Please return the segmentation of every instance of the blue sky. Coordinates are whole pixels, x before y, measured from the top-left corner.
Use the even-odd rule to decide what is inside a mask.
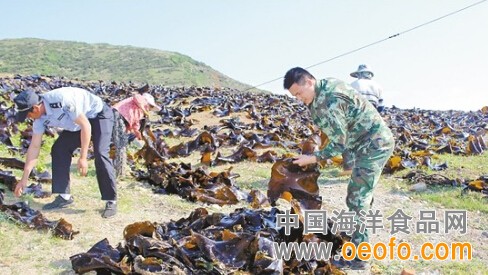
[[[138,46],[178,52],[189,56],[210,66],[235,79],[251,85],[257,85],[283,76],[288,69],[296,66],[307,67],[413,27],[479,1],[449,0],[374,0],[308,1],[274,0],[259,1],[255,0],[162,1],[142,0],[138,1],[118,0],[42,1],[0,0],[2,9],[0,39],[31,37],[49,39]],[[488,72],[488,1],[452,16],[341,58],[309,69],[317,78],[334,77],[350,82],[355,80],[348,75],[361,63],[368,64],[375,73],[375,79],[383,86],[386,105],[407,108],[476,110],[488,104],[488,100],[485,76]],[[278,93],[284,93],[281,79],[260,87]]]

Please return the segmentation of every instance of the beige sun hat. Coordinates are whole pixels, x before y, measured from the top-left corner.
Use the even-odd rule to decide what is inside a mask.
[[[374,75],[374,74],[366,64],[363,64],[359,65],[357,70],[351,73],[350,74],[351,77],[358,78],[359,74],[365,72],[367,72],[371,73],[371,77],[375,76]]]

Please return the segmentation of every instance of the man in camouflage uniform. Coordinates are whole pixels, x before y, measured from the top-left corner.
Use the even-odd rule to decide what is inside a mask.
[[[356,92],[353,88],[344,82],[333,78],[328,78],[321,80],[317,80],[307,70],[297,67],[289,70],[284,77],[284,88],[289,90],[291,94],[308,106],[314,123],[329,137],[329,143],[321,150],[316,152],[312,155],[299,155],[294,162],[301,166],[324,160],[348,151],[353,160],[352,174],[348,185],[346,203],[350,211],[355,211],[357,216],[362,209],[366,212],[370,209],[373,199],[373,191],[378,182],[383,168],[392,153],[394,146],[394,141],[392,133],[373,105]],[[368,232],[361,233],[356,230],[352,236],[351,242],[357,245],[362,242],[369,242]],[[366,268],[366,263],[357,259],[347,264],[357,269]],[[356,219],[358,229],[362,222]]]

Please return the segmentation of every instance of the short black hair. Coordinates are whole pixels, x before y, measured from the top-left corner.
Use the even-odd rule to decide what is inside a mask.
[[[284,84],[283,82],[284,89],[288,89],[295,83],[301,84],[305,79],[305,77],[312,78],[310,79],[315,79],[315,77],[306,70],[300,67],[296,67],[287,71],[284,78]]]

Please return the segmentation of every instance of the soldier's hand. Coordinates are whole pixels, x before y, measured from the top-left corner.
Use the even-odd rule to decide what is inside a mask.
[[[26,180],[22,180],[22,178],[16,185],[15,187],[14,194],[16,197],[20,197],[23,193],[23,191],[27,185],[28,181],[26,178]]]
[[[317,160],[316,156],[304,155],[300,155],[296,157],[295,156],[293,163],[298,165],[301,166],[305,166],[309,164],[312,164],[317,162]]]
[[[87,175],[88,167],[87,159],[85,158],[80,158],[77,164],[78,170],[81,176],[85,176]]]

